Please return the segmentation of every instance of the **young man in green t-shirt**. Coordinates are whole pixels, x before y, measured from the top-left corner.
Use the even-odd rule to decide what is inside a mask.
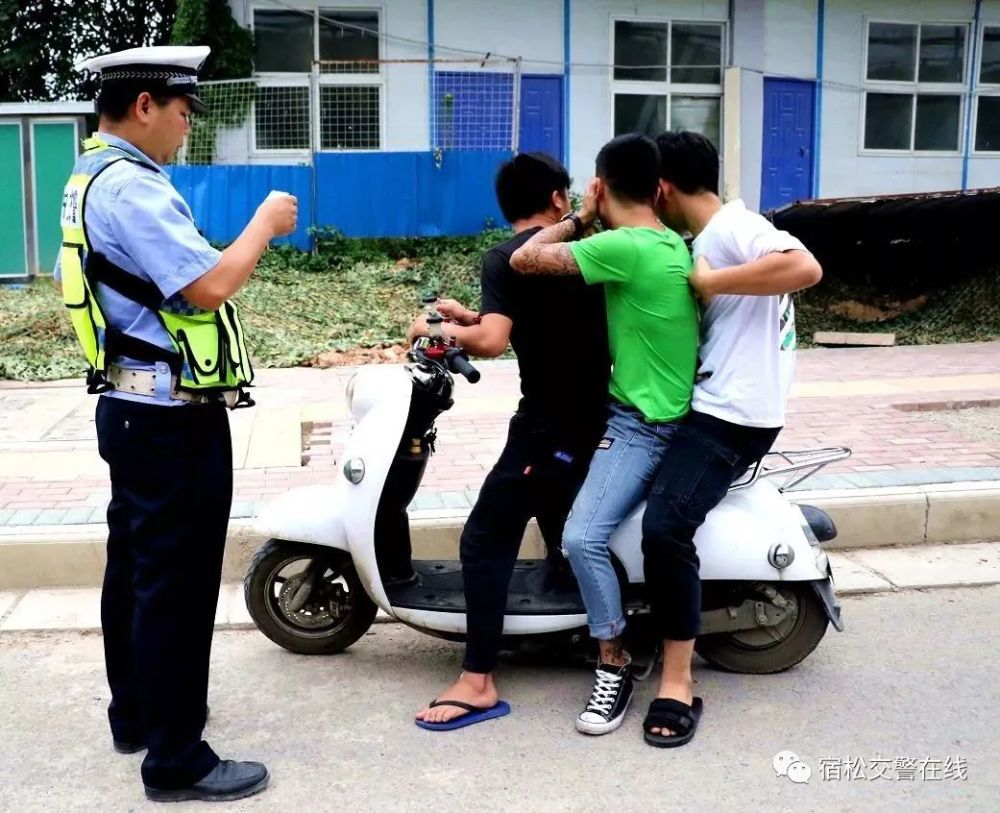
[[[612,364],[609,420],[564,530],[563,545],[581,587],[591,635],[599,641],[600,656],[593,692],[585,709],[577,718],[577,729],[586,734],[604,734],[620,726],[632,695],[631,659],[621,645],[625,621],[618,582],[607,545],[614,530],[644,499],[678,420],[688,414],[695,374],[699,333],[697,308],[687,279],[691,270],[691,257],[681,237],[661,224],[654,209],[659,183],[659,153],[654,141],[632,133],[614,139],[603,147],[596,160],[596,178],[589,184],[580,211],[539,232],[513,254],[509,263],[515,271],[528,274],[580,274],[588,284],[604,284]],[[609,230],[574,243],[598,216]]]

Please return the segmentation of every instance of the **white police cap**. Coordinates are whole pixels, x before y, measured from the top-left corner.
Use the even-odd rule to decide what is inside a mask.
[[[185,96],[189,98],[195,111],[201,113],[209,112],[207,107],[197,94],[197,73],[211,52],[209,46],[152,46],[130,49],[110,54],[87,58],[76,63],[76,69],[99,73],[102,87],[127,82],[148,84],[148,91],[174,96]]]

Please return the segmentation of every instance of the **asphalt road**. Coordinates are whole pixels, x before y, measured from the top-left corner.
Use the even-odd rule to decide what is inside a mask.
[[[662,751],[643,744],[640,723],[654,686],[642,683],[625,725],[613,735],[592,739],[575,733],[572,722],[589,690],[591,675],[582,667],[506,661],[502,667],[502,693],[515,707],[512,716],[453,733],[426,733],[411,724],[412,713],[458,672],[462,647],[421,636],[399,625],[378,625],[349,652],[329,659],[291,656],[252,631],[219,633],[216,638],[208,739],[224,757],[263,759],[272,770],[272,787],[262,795],[221,809],[261,811],[659,811],[908,810],[993,811],[1000,809],[1000,586],[845,599],[846,633],[831,631],[808,661],[785,674],[754,677],[721,673],[700,665],[695,672],[707,709],[695,741],[680,750]],[[111,811],[163,809],[144,800],[138,772],[141,757],[114,754],[104,717],[107,698],[99,634],[7,634],[0,638],[0,811]],[[779,751],[792,750],[806,766],[791,771],[803,784],[776,775],[771,761]],[[178,811],[200,807],[190,803],[169,808]]]

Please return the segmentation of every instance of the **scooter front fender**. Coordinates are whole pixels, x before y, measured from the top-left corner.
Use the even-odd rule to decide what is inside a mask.
[[[268,502],[256,519],[255,530],[268,537],[329,547],[351,552],[343,520],[344,490],[332,485],[312,485],[292,489]]]

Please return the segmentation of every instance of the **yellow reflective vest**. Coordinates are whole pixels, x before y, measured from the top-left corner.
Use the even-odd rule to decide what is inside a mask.
[[[101,393],[111,388],[106,376],[108,362],[120,356],[147,362],[166,362],[177,379],[177,389],[198,394],[240,391],[242,403],[253,403],[241,390],[252,383],[254,375],[236,306],[228,301],[217,311],[202,311],[192,307],[181,313],[164,309],[164,298],[156,285],[116,266],[89,244],[85,219],[87,193],[94,180],[106,169],[119,161],[126,160],[144,166],[125,152],[94,137],[84,141],[84,151],[64,191],[61,214],[62,244],[60,255],[63,301],[69,311],[73,327],[89,366],[87,381],[89,393]],[[174,349],[168,350],[111,327],[96,293],[97,283],[102,283],[123,296],[153,311],[170,337]]]

